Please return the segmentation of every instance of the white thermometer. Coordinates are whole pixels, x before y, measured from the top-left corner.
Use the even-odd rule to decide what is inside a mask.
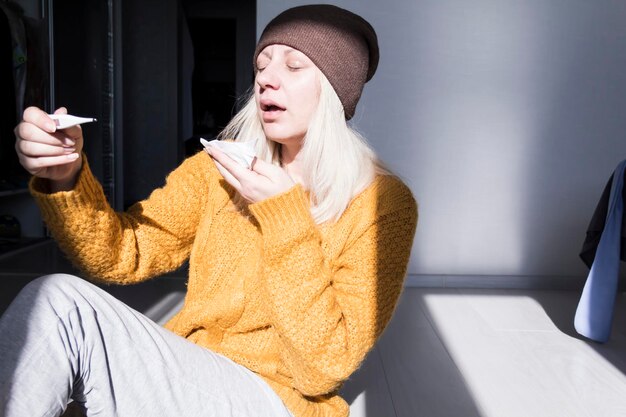
[[[85,123],[94,122],[98,120],[94,118],[79,117],[67,114],[50,114],[49,117],[55,121],[56,127],[58,129],[63,129],[77,125]]]

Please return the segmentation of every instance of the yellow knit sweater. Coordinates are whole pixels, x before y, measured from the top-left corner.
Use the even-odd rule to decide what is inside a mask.
[[[349,414],[348,404],[337,394],[341,385],[359,366],[378,338],[391,317],[402,288],[417,220],[416,203],[409,189],[394,176],[378,176],[370,186],[355,198],[337,222],[320,226],[315,224],[310,213],[308,197],[299,184],[286,192],[250,206],[242,213],[231,203],[234,191],[222,178],[209,156],[202,152],[185,161],[168,176],[165,186],[154,191],[147,200],[136,204],[123,213],[116,213],[110,208],[99,184],[90,171],[86,158],[76,186],[72,191],[49,194],[46,181],[32,179],[31,190],[53,235],[69,258],[91,278],[102,282],[124,284],[136,283],[178,268],[189,258],[188,290],[182,310],[166,324],[167,328],[193,342],[220,353],[260,375],[273,388],[296,417],[343,417]]]

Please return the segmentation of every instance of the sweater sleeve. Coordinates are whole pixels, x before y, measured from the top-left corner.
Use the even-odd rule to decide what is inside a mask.
[[[44,221],[61,248],[73,263],[93,280],[111,283],[128,284],[142,281],[180,267],[189,256],[194,237],[209,192],[208,169],[213,165],[205,163],[208,156],[202,152],[186,160],[168,176],[164,186],[153,191],[146,200],[136,203],[123,213],[115,212],[108,203],[101,186],[93,175],[85,158],[76,184],[73,190],[65,192],[48,193],[48,181],[33,177],[30,184],[31,192],[40,208]]]
[[[272,321],[284,348],[281,355],[293,379],[294,388],[307,396],[317,396],[336,391],[347,378],[357,369],[384,329],[391,317],[402,289],[417,221],[417,205],[407,187],[395,178],[386,177],[376,183],[366,203],[351,209],[350,220],[340,224],[350,228],[346,245],[331,263],[324,249],[321,235],[310,214],[306,196],[299,185],[279,196],[251,206],[252,211],[261,226],[264,239],[264,255],[266,259],[264,273]]]

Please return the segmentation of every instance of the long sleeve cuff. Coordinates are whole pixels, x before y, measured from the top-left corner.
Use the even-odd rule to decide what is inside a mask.
[[[78,176],[76,183],[73,189],[69,191],[61,191],[50,194],[49,184],[48,180],[35,177],[32,178],[29,184],[30,191],[40,208],[44,219],[50,219],[55,218],[66,212],[71,208],[97,205],[106,200],[101,186],[90,170],[87,160],[83,154],[83,164]]]
[[[249,206],[250,210],[260,225],[264,235],[266,242],[283,242],[288,241],[300,235],[305,231],[316,225],[311,215],[308,197],[301,185],[297,185],[285,192]]]

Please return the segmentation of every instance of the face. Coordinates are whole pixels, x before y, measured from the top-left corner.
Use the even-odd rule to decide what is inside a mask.
[[[300,146],[308,128],[312,116],[318,105],[320,93],[320,85],[319,70],[307,56],[300,51],[284,45],[275,44],[268,46],[262,50],[257,59],[257,70],[255,82],[255,97],[258,113],[266,136],[272,140],[285,145],[295,145]]]

